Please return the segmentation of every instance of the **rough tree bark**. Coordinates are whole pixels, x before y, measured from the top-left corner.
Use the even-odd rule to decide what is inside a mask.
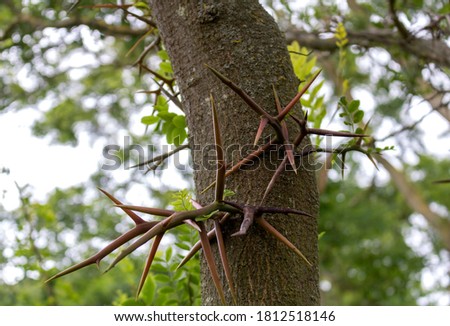
[[[174,0],[168,1],[150,0],[152,11],[172,63],[183,100],[183,106],[186,114],[195,169],[194,175],[198,198],[204,204],[212,201],[212,191],[203,195],[199,193],[214,180],[215,166],[205,166],[205,158],[213,159],[211,153],[207,156],[200,150],[213,142],[209,99],[210,91],[214,95],[218,108],[224,147],[252,144],[260,118],[236,95],[220,82],[203,64],[207,64],[219,70],[245,90],[262,106],[272,113],[276,112],[272,90],[272,83],[276,88],[282,103],[286,104],[295,95],[299,82],[293,72],[286,46],[286,41],[274,21],[256,0],[198,1]],[[312,269],[285,247],[256,225],[251,228],[247,236],[230,238],[230,234],[237,231],[240,220],[225,231],[226,245],[240,305],[316,305],[320,303],[318,278],[317,218],[272,215],[267,217],[274,226],[297,246],[313,264]],[[284,172],[267,201],[268,206],[297,208],[318,216],[318,197],[315,173],[303,165],[297,176],[291,171]],[[227,178],[225,188],[234,190],[240,203],[258,204],[273,173],[266,159],[254,168],[239,172]],[[202,267],[202,301],[204,305],[216,305],[220,302],[204,261]],[[227,151],[226,156],[228,162],[237,160],[237,152]],[[227,301],[232,303],[230,295],[227,290]]]

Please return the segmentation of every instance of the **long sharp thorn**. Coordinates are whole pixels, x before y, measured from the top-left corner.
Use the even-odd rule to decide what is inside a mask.
[[[146,262],[143,272],[141,276],[136,295],[136,299],[138,298],[140,293],[142,289],[148,274],[152,263],[156,254],[159,245],[163,237],[164,233],[161,233],[156,236],[152,245],[148,256]]]
[[[115,266],[119,262],[131,253],[144,244],[153,238],[157,235],[167,230],[182,224],[184,220],[193,218],[197,216],[206,215],[211,213],[217,209],[217,204],[214,203],[199,209],[191,211],[186,211],[176,212],[165,219],[159,222],[150,229],[145,233],[138,239],[122,251],[110,265],[105,272],[107,272]]]
[[[109,254],[130,240],[137,236],[146,232],[154,226],[156,222],[145,222],[140,224],[132,229],[123,234],[117,238],[112,242],[97,253],[96,254],[81,262],[64,270],[45,281],[46,283],[63,276],[71,273],[75,271],[83,268],[92,264],[97,264],[97,267],[101,260]]]
[[[276,142],[275,140],[271,140],[259,148],[237,163],[228,170],[226,171],[225,176],[226,177],[227,177],[238,170],[245,164],[246,164],[252,161],[256,158],[263,154],[266,150]],[[216,183],[216,181],[214,181],[207,187],[203,190],[202,190],[201,194],[205,193],[207,191],[213,187]]]
[[[195,230],[200,231],[200,227],[199,229],[198,224],[197,225],[194,221],[190,219],[185,219],[187,220],[182,221],[186,224],[194,228]]]
[[[268,207],[267,207],[261,207],[260,210],[260,212],[265,213],[272,213],[279,214],[277,213],[286,214],[293,214],[306,216],[310,217],[314,217],[312,215],[303,211],[295,209],[289,208]]]
[[[198,240],[179,264],[177,267],[177,269],[181,268],[184,265],[196,254],[201,247],[201,242],[199,241]],[[212,237],[209,237],[211,231],[209,232],[208,233],[208,237],[211,241]],[[215,235],[214,236],[215,238]]]
[[[261,118],[261,120],[255,137],[254,144],[255,145],[257,145],[258,142],[261,137],[264,130],[268,122],[268,119],[266,118]]]
[[[146,207],[144,206],[124,205],[116,205],[117,207],[134,211],[138,211],[139,212],[158,216],[162,216],[167,217],[175,213],[175,211],[163,209]]]
[[[366,155],[368,158],[372,163],[379,172],[378,164],[377,166],[377,164],[370,153],[366,153]]]
[[[289,137],[287,125],[285,120],[281,120],[280,123],[282,131],[284,147],[287,156],[290,164],[293,168],[294,171],[297,175],[297,172],[292,146],[289,142]],[[282,109],[279,98],[275,89],[274,85],[272,85],[275,101],[278,114],[282,114]]]
[[[87,259],[60,272],[46,280],[45,283],[47,283],[58,278],[71,273],[78,270],[90,265],[96,263],[96,260],[91,259],[94,257],[89,257],[91,258]]]
[[[195,200],[191,198],[190,200],[194,208],[198,209],[203,207],[200,203]]]
[[[115,259],[107,268],[104,273],[105,273],[112,269],[118,263],[135,250],[159,234],[155,231],[153,229],[157,227],[157,226],[162,224],[160,223],[159,222],[155,227],[151,229],[143,235],[133,243],[122,251],[119,254]],[[159,232],[161,232],[165,230],[165,228],[157,228]]]
[[[141,224],[145,222],[143,219],[129,209],[122,208],[123,211],[133,220],[136,225],[139,224]],[[104,194],[112,201],[117,205],[122,205],[122,202],[121,202],[112,195],[106,191],[100,188],[97,189],[99,190]]]
[[[282,112],[277,115],[276,120],[281,121],[287,115],[294,106],[300,99],[309,88],[321,72],[323,70],[319,69],[314,75],[311,79],[302,89],[288,104],[283,110]]]
[[[255,221],[261,226],[268,232],[271,234],[284,244],[295,253],[300,257],[311,267],[312,267],[312,265],[309,261],[297,247],[293,244],[277,230],[268,222],[263,218],[259,218]]]
[[[198,223],[202,231],[200,233],[200,239],[202,247],[206,261],[211,273],[211,276],[222,303],[224,305],[226,304],[225,297],[223,289],[214,259],[209,241],[205,227],[203,222],[199,221]]]
[[[218,245],[219,252],[221,260],[225,274],[229,287],[232,297],[234,304],[237,305],[237,298],[232,278],[231,273],[230,267],[228,259],[221,229],[220,222],[216,219],[214,219],[214,228]]]
[[[270,181],[266,189],[262,199],[260,205],[264,202],[267,196],[275,185],[275,183],[281,174],[285,169],[288,158],[289,157],[285,156],[280,164],[277,168]]]
[[[370,137],[370,135],[363,134],[359,134],[347,132],[343,132],[328,130],[324,129],[308,128],[307,129],[308,133],[311,134],[322,135],[327,136],[346,137],[358,137],[362,138],[366,137]]]
[[[297,174],[297,169],[295,164],[295,160],[292,147],[293,147],[292,144],[285,144],[284,147],[286,153],[287,159],[288,157],[289,162],[293,169],[296,174]]]
[[[266,117],[269,121],[273,121],[275,119],[268,113],[258,104],[244,91],[221,73],[207,64],[205,64],[206,67],[218,77],[221,81],[231,89],[245,101],[251,109],[255,111],[258,115]]]
[[[213,120],[213,126],[215,142],[217,167],[216,174],[215,201],[222,201],[224,192],[226,167],[224,159],[224,155],[222,142],[221,138],[220,129],[217,113],[214,101],[212,94],[210,94],[211,107]]]
[[[196,254],[201,247],[201,243],[199,240],[190,250],[177,267],[177,269],[181,268],[184,265]],[[208,232],[208,238],[210,241],[214,240],[216,236],[215,231],[216,230],[212,230]],[[220,223],[221,224],[225,223],[229,218],[231,215],[227,213],[221,218]]]

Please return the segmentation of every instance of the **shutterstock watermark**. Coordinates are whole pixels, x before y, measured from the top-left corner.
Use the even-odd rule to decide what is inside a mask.
[[[100,168],[110,171],[121,169],[127,170],[133,168],[145,171],[157,167],[161,169],[169,168],[167,164],[161,164],[166,160],[170,159],[171,164],[177,169],[181,171],[216,170],[216,149],[215,144],[209,144],[203,147],[195,144],[190,146],[184,145],[178,148],[173,145],[164,145],[156,146],[152,144],[145,145],[135,144],[131,144],[131,137],[125,135],[122,145],[116,144],[112,144],[108,145],[103,148],[103,156],[105,161]],[[242,164],[241,169],[249,170],[263,168],[271,171],[275,171],[285,157],[286,153],[282,145],[274,145],[263,151],[262,150],[262,145],[244,144],[232,144],[223,148],[226,158],[232,158],[233,162],[229,163],[229,168],[243,159],[251,157]],[[294,151],[294,156],[297,168],[301,167],[308,170],[318,171],[324,164],[315,159],[314,153],[321,152],[330,152],[332,148],[332,141],[333,137],[325,137],[324,141],[326,144],[319,150],[312,145],[300,146]],[[189,149],[196,161],[186,160],[186,155],[182,155],[181,151]],[[292,170],[291,164],[286,164],[286,170]],[[129,162],[132,156],[134,159],[133,163]],[[340,165],[340,161],[335,163]],[[259,155],[255,155],[259,151]]]

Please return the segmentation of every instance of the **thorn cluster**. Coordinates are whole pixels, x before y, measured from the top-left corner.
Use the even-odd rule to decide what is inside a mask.
[[[304,119],[299,119],[289,114],[294,106],[316,78],[320,72],[316,73],[300,92],[283,109],[281,105],[274,86],[273,91],[278,115],[272,116],[257,104],[249,95],[230,80],[213,68],[207,66],[223,83],[229,87],[247,103],[249,107],[262,118],[256,136],[255,143],[258,142],[267,123],[274,129],[276,136],[258,149],[227,170],[223,149],[219,122],[213,96],[210,97],[216,154],[216,173],[215,182],[203,191],[215,186],[215,198],[213,202],[204,206],[193,200],[194,210],[184,211],[175,211],[163,209],[129,205],[125,205],[113,196],[104,190],[100,189],[115,205],[123,210],[133,221],[135,226],[117,238],[95,255],[51,277],[47,282],[68,274],[92,264],[99,264],[102,259],[132,239],[139,237],[131,244],[122,250],[115,259],[105,271],[106,272],[139,247],[154,239],[147,258],[139,283],[137,291],[137,297],[142,289],[162,238],[166,232],[184,223],[192,227],[199,233],[200,239],[190,250],[178,267],[182,266],[194,256],[196,252],[202,249],[214,283],[222,303],[226,305],[224,290],[220,280],[218,271],[211,248],[211,241],[217,241],[220,258],[233,302],[237,304],[237,295],[231,275],[231,271],[227,256],[222,230],[222,226],[228,222],[232,214],[241,214],[243,218],[240,229],[231,236],[241,236],[245,235],[254,222],[285,245],[303,260],[309,266],[313,265],[298,248],[277,230],[264,218],[264,214],[293,214],[314,217],[303,211],[289,208],[267,207],[262,204],[287,164],[291,165],[295,172],[297,169],[294,158],[295,151],[307,134],[328,135],[344,137],[368,137],[365,135],[319,129],[307,128],[307,114]],[[225,178],[240,169],[242,165],[253,160],[275,145],[282,146],[285,154],[281,163],[275,172],[267,187],[259,205],[248,205],[224,200]],[[289,139],[289,135],[285,119],[288,115],[299,125],[300,131],[292,143]],[[145,213],[165,218],[157,221],[145,221],[134,212]],[[311,148],[301,151],[300,156],[308,155],[314,152],[325,151],[315,148]],[[207,231],[204,221],[208,217],[213,223],[213,230]],[[161,158],[166,159],[170,154]]]

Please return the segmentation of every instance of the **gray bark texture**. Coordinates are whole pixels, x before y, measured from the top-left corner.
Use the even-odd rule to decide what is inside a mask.
[[[213,144],[212,122],[209,96],[211,92],[216,100],[224,148],[232,146],[236,149],[252,144],[260,119],[236,94],[220,82],[205,66],[205,63],[219,70],[248,93],[271,114],[276,114],[272,86],[276,88],[282,104],[286,105],[296,93],[299,83],[293,72],[285,40],[274,21],[256,0],[201,1],[185,0],[149,0],[154,17],[171,60],[182,97],[188,125],[194,165],[194,179],[199,201],[205,205],[213,200],[213,190],[200,194],[215,178],[215,165],[207,162],[214,159],[213,153],[203,153],[202,149]],[[225,227],[224,234],[228,256],[237,293],[239,305],[318,305],[320,301],[318,282],[317,218],[293,215],[272,215],[265,218],[299,248],[314,265],[311,269],[297,256],[256,224],[252,226],[246,236],[230,238],[230,234],[238,230],[242,218],[237,219]],[[312,167],[303,162],[297,176],[292,170],[284,172],[266,201],[267,206],[286,207],[304,210],[314,216],[318,215],[318,196],[315,174]],[[245,170],[237,172],[226,179],[226,188],[235,191],[237,195],[229,200],[258,205],[273,174],[274,165],[268,162],[277,155],[266,155],[265,159]],[[219,305],[220,301],[205,262],[202,260],[202,305]],[[227,303],[232,303],[215,243],[213,247],[226,293]],[[239,156],[237,151],[227,151],[225,155],[227,162],[237,162]],[[300,115],[300,108],[296,107],[295,113]]]

